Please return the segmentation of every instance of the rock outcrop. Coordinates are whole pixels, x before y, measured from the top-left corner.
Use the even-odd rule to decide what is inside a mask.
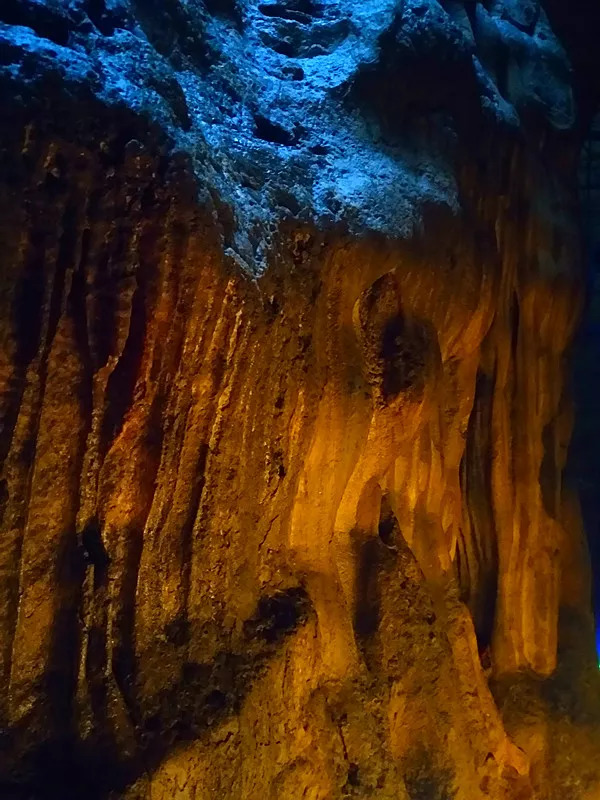
[[[562,481],[573,415],[565,376],[582,297],[576,194],[575,110],[570,64],[539,2],[404,0],[137,2],[133,0],[5,0],[0,11],[0,77],[5,109],[1,143],[0,392],[0,777],[5,797],[191,798],[382,798],[447,800],[600,797],[600,690],[595,660],[587,552],[576,497]]]

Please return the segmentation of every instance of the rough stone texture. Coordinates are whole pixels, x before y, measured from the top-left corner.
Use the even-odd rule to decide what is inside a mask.
[[[576,497],[561,479],[573,417],[564,374],[582,297],[575,195],[574,109],[569,64],[539,3],[377,2],[108,2],[13,0],[0,8],[0,79],[6,115],[2,128],[0,315],[0,771],[4,796],[199,800],[257,798],[445,800],[600,798],[600,691],[595,661],[587,557]]]

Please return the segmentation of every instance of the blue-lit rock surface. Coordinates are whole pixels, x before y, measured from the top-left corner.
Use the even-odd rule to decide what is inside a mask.
[[[212,189],[230,210],[224,244],[253,271],[263,270],[274,226],[284,219],[314,220],[323,225],[341,222],[357,233],[376,231],[392,237],[411,238],[422,230],[424,206],[439,205],[458,211],[455,165],[457,142],[465,127],[489,126],[517,130],[522,114],[538,115],[560,130],[573,125],[574,113],[569,64],[538,3],[469,4],[431,0],[332,0],[297,2],[239,2],[209,3],[95,2],[9,0],[1,18],[17,24],[0,27],[1,75],[26,97],[43,95],[58,82],[76,98],[94,98],[110,107],[131,109],[168,136],[172,148],[188,155],[203,187]]]
[[[587,86],[558,41],[576,38],[551,0],[468,2],[157,0],[2,0],[0,7],[0,769],[1,797],[113,800],[343,800],[597,800],[600,790],[600,701],[591,604],[589,557],[576,496],[564,474],[573,420],[567,365],[583,298],[575,166]]]

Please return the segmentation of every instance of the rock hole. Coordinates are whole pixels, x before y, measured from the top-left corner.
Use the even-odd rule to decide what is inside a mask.
[[[397,285],[393,276],[386,274],[377,280],[358,300],[354,313],[354,320],[361,342],[367,378],[379,396],[379,401],[387,402],[402,392],[410,390],[421,394],[430,362],[440,354],[435,332],[429,325],[402,313],[402,306]]]
[[[355,763],[351,762],[349,766],[347,776],[347,782],[349,786],[354,787],[358,787],[360,784],[359,766]]]
[[[301,624],[307,619],[309,601],[306,592],[300,587],[296,587],[269,597],[262,597],[259,601],[256,612],[252,618],[246,621],[244,628],[247,635],[253,638],[258,636],[264,639],[269,644],[277,642]]]
[[[208,694],[205,700],[205,704],[208,709],[215,711],[222,711],[227,707],[228,701],[227,695],[223,692],[215,689]]]
[[[380,518],[378,528],[378,533],[379,537],[385,546],[391,549],[396,549],[399,539],[401,535],[399,524],[396,517],[393,512],[387,495],[383,495],[381,502]]]
[[[421,380],[426,368],[426,357],[428,346],[427,339],[422,328],[417,325],[411,325],[399,314],[389,321],[383,331],[380,355],[384,363],[383,384],[382,388],[384,397],[392,397],[417,385]]]
[[[85,563],[90,566],[94,566],[94,580],[95,588],[105,584],[107,576],[110,559],[103,542],[99,521],[95,518],[88,522],[81,532],[80,539],[82,549]]]
[[[268,119],[268,118],[260,114],[256,114],[254,118],[255,126],[255,135],[262,140],[276,144],[287,146],[294,144],[295,138],[293,134],[281,125]]]
[[[282,73],[285,77],[295,81],[299,81],[305,79],[305,72],[301,67],[297,66],[291,66],[287,65],[282,69]]]
[[[280,54],[291,58],[295,57],[296,53],[296,49],[293,42],[288,37],[284,37],[284,38],[278,41],[274,44],[272,49]]]

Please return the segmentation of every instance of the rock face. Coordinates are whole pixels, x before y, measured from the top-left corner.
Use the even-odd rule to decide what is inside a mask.
[[[565,363],[581,301],[571,71],[540,3],[365,0],[240,1],[4,0],[0,13],[0,75],[5,111],[1,140],[0,397],[0,775],[4,797],[233,799],[266,798],[444,800],[600,798],[600,692],[595,661],[587,555],[576,499],[562,478],[572,421]]]

